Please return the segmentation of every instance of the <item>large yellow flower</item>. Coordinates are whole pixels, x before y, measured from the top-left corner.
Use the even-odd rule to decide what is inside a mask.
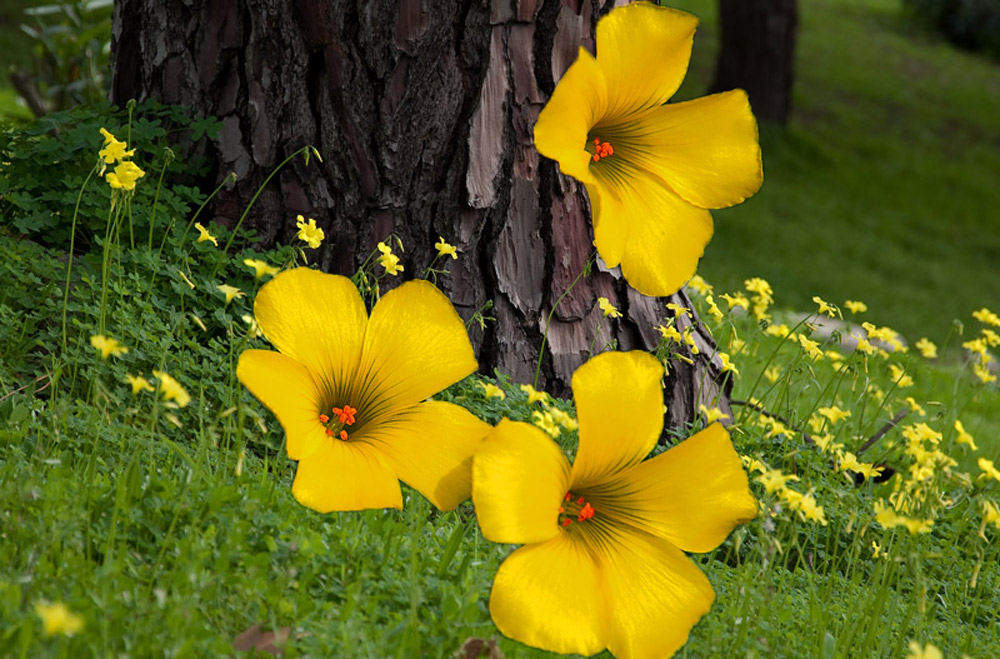
[[[565,73],[535,125],[534,138],[538,152],[559,162],[562,172],[584,183],[592,204],[596,248],[609,268],[620,264],[626,280],[641,293],[660,296],[675,293],[693,274],[714,229],[708,209],[736,205],[756,192],[763,181],[757,126],[744,91],[736,90],[681,103],[664,105],[679,87],[687,68],[697,19],[687,13],[639,2],[613,10],[597,24],[597,58],[581,47],[577,60]]]
[[[643,461],[658,442],[663,424],[662,365],[650,353],[614,352],[598,355],[576,371],[571,382],[579,420],[579,446],[572,466],[555,443],[534,426],[503,420],[477,448],[473,469],[473,499],[483,536],[495,542],[526,544],[508,556],[496,575],[490,599],[490,612],[500,632],[524,643],[556,652],[590,655],[607,648],[618,657],[666,657],[685,643],[691,626],[709,609],[715,594],[705,575],[682,552],[706,552],[721,544],[735,525],[755,517],[757,507],[739,459],[722,424],[715,424],[656,457]]]
[[[291,492],[301,503],[320,512],[402,507],[399,479],[418,490],[440,509],[452,509],[469,496],[472,453],[489,426],[458,405],[425,399],[476,370],[477,363],[463,323],[446,297],[427,281],[410,281],[384,295],[368,316],[360,294],[349,279],[299,267],[279,274],[261,288],[255,300],[255,317],[266,338],[280,351],[248,350],[241,355],[237,370],[240,381],[277,416],[286,433],[286,449],[291,459],[300,461]]]

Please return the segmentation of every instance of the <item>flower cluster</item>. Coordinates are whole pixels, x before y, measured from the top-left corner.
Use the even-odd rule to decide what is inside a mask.
[[[112,172],[108,173],[105,178],[112,190],[134,191],[137,180],[145,175],[145,172],[129,159],[134,155],[135,149],[128,150],[125,142],[117,140],[112,133],[102,127],[100,131],[105,140],[103,148],[98,152],[102,162],[101,174],[103,174],[105,166],[118,163]]]

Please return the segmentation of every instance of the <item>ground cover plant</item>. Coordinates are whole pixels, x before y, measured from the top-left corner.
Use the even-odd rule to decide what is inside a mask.
[[[308,218],[290,218],[300,229],[296,244],[258,252],[251,235],[199,221],[205,194],[170,182],[171,176],[197,163],[176,163],[162,147],[165,130],[212,130],[188,124],[172,108],[139,108],[115,112],[105,108],[60,117],[60,139],[41,126],[9,135],[3,162],[10,164],[0,236],[0,510],[0,649],[4,656],[253,656],[250,645],[278,644],[288,656],[550,656],[500,635],[487,607],[491,583],[514,546],[485,540],[470,501],[443,512],[413,488],[401,487],[401,509],[321,514],[299,504],[292,493],[296,465],[286,457],[287,429],[239,383],[238,360],[247,348],[267,350],[252,304],[266,283],[308,263],[310,251],[326,238]],[[732,387],[733,408],[709,401],[692,427],[675,431],[678,440],[728,424],[757,502],[757,516],[715,549],[693,557],[715,590],[715,603],[676,655],[684,657],[919,656],[988,657],[998,644],[1000,444],[994,431],[1000,398],[995,375],[1000,317],[978,300],[960,314],[964,334],[947,337],[958,357],[943,358],[945,339],[904,340],[882,320],[872,299],[812,301],[783,310],[783,291],[757,276],[714,286],[698,276],[687,286],[694,308],[664,308],[657,358],[690,359],[693,344],[679,319],[697,313],[712,333]],[[468,376],[435,396],[435,404],[457,403],[488,424],[525,421],[575,459],[580,427],[577,407],[496,372],[495,377]],[[353,280],[370,309],[400,268],[397,253],[406,247],[387,235]],[[424,277],[447,277],[447,263],[461,257],[442,236]],[[77,237],[78,253],[59,250],[57,236]],[[43,176],[30,165],[42,161],[60,167],[58,175]],[[32,199],[51,202],[51,219]],[[308,147],[294,157],[320,157]]]

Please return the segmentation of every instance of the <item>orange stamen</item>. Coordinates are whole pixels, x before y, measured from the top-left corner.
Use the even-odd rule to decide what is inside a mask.
[[[608,142],[603,142],[598,138],[594,138],[595,151],[592,156],[592,161],[597,162],[602,158],[608,157],[614,154],[614,147]]]
[[[320,414],[319,417],[320,422],[325,424],[325,423],[329,422],[330,418],[330,417],[324,414]]]
[[[348,435],[346,431],[342,430],[340,432],[340,439],[344,441],[348,440]],[[591,515],[593,514],[592,512]]]
[[[329,436],[333,436],[334,434],[333,430],[332,430],[328,428],[328,429],[325,430],[325,433]]]
[[[569,526],[571,522],[571,520],[567,518],[563,520],[562,525],[564,528]]]
[[[356,421],[354,416],[357,410],[349,405],[345,405],[343,409],[336,407],[332,408],[333,414],[337,416],[340,423],[347,425],[351,425]]]
[[[594,508],[592,507],[590,503],[586,503],[580,511],[576,521],[584,521],[594,516],[595,512]]]

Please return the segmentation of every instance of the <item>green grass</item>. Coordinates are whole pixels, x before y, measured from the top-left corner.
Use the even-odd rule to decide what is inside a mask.
[[[762,129],[765,181],[760,193],[740,206],[715,213],[716,231],[700,267],[704,276],[724,289],[738,289],[748,273],[766,278],[780,291],[785,304],[807,310],[814,294],[841,304],[846,298],[868,302],[874,322],[899,329],[911,343],[923,335],[942,342],[954,321],[983,306],[1000,307],[1000,277],[995,276],[1000,258],[1000,141],[1000,67],[994,61],[962,52],[934,39],[902,19],[897,0],[812,0],[800,3],[800,24],[792,118],[787,130]],[[692,0],[673,3],[702,17],[689,78],[679,95],[683,99],[702,95],[711,77],[717,45],[716,1]]]

